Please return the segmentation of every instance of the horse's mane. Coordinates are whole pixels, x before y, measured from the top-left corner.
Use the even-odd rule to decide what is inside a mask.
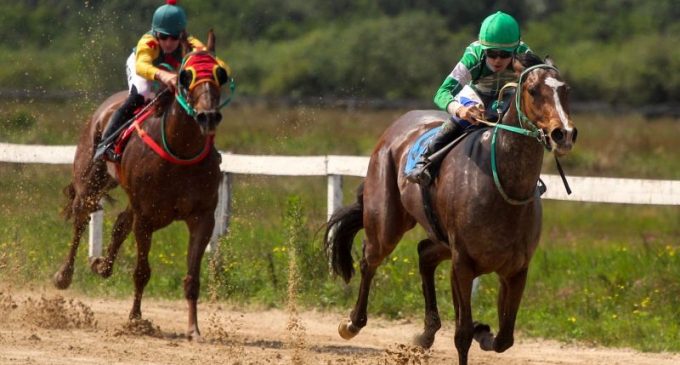
[[[546,63],[540,58],[540,57],[532,53],[527,52],[527,53],[516,54],[516,59],[526,68],[537,65]]]

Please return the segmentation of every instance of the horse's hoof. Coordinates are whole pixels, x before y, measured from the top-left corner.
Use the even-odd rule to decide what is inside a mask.
[[[200,343],[204,342],[203,338],[198,331],[190,331],[192,332],[188,332],[187,335],[188,340],[193,342]]]
[[[67,289],[70,285],[72,281],[72,276],[73,272],[66,267],[62,267],[59,271],[54,274],[53,279],[53,283],[56,288],[62,290]]]
[[[431,335],[424,333],[415,336],[413,341],[415,345],[423,348],[424,349],[428,349],[433,345],[435,337],[434,335]]]
[[[356,336],[359,332],[360,328],[356,326],[350,321],[346,323],[345,322],[341,322],[338,328],[338,332],[341,337],[346,340],[349,340]]]
[[[110,277],[112,273],[112,267],[104,257],[90,258],[90,265],[91,269],[94,273],[99,275],[104,278]]]
[[[473,339],[480,343],[480,348],[485,351],[494,351],[494,336],[491,330],[490,326],[486,325],[486,324],[474,322],[474,326]]]

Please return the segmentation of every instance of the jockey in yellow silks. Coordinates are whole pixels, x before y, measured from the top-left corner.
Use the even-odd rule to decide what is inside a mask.
[[[186,38],[193,50],[205,50],[204,44],[196,38],[187,34],[186,30],[187,20],[185,11],[180,7],[176,5],[176,0],[167,0],[166,4],[157,8],[153,14],[151,30],[143,35],[128,58],[126,64],[126,71],[128,80],[129,96],[113,115],[102,136],[101,141],[94,156],[95,160],[104,155],[111,161],[120,161],[120,156],[115,155],[112,148],[115,137],[122,125],[128,120],[132,118],[136,109],[154,97],[161,83],[173,92],[177,83],[177,75],[176,71],[180,66],[186,51],[181,46],[181,39]],[[217,62],[231,75],[231,68],[223,61],[216,57]]]

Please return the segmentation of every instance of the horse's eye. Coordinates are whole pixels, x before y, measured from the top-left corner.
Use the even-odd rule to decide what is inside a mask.
[[[180,73],[179,77],[179,81],[180,85],[187,89],[189,88],[193,80],[193,74],[191,71],[187,70],[182,70]]]
[[[528,88],[529,94],[533,97],[537,97],[540,93],[539,87],[536,85],[534,85]]]
[[[229,77],[226,70],[222,67],[217,67],[215,71],[215,74],[216,78],[220,85],[222,85],[226,83],[229,79]]]

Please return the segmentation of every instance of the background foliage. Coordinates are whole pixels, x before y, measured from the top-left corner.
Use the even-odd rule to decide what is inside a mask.
[[[620,104],[668,103],[680,99],[680,73],[668,71],[680,69],[680,3],[673,0],[487,0],[483,1],[451,0],[274,0],[180,0],[189,17],[189,31],[201,38],[211,26],[218,35],[218,54],[232,64],[239,84],[239,93],[257,96],[317,97],[322,96],[367,97],[395,99],[412,98],[427,101],[460,57],[465,46],[475,38],[481,19],[497,10],[506,10],[518,19],[523,30],[523,38],[537,54],[553,56],[572,85],[575,100],[594,100]],[[0,13],[0,34],[7,35],[0,40],[0,84],[4,89],[63,90],[107,92],[125,87],[124,61],[141,34],[149,30],[152,12],[163,1],[153,0],[88,1],[76,0],[20,0],[4,4]]]
[[[179,0],[190,16],[190,31],[202,38],[209,27],[216,28],[219,54],[233,65],[241,94],[263,97],[348,97],[428,100],[475,34],[483,17],[498,9],[508,10],[521,21],[524,38],[539,55],[552,54],[569,80],[575,99],[633,105],[680,100],[679,2],[672,0],[559,0],[429,0]],[[680,220],[677,207],[611,205],[546,201],[542,241],[532,263],[516,330],[527,335],[655,351],[680,351],[680,314],[677,299],[680,295]],[[84,93],[87,98],[52,104],[37,98],[20,103],[0,99],[0,141],[30,144],[74,144],[84,121],[105,93],[125,87],[123,63],[138,37],[149,28],[151,14],[161,0],[19,0],[3,3],[0,14],[0,92],[7,89],[43,93],[68,90]],[[320,177],[270,177],[237,175],[234,182],[234,211],[229,234],[220,242],[220,250],[204,259],[202,299],[230,300],[239,303],[281,307],[285,304],[290,250],[294,246],[301,279],[300,296],[303,306],[349,311],[356,298],[358,279],[347,286],[329,275],[318,232],[325,219],[326,181]],[[27,285],[51,286],[50,279],[66,253],[71,229],[58,215],[63,201],[60,190],[70,181],[70,166],[4,164],[0,164],[0,285],[21,288]],[[250,154],[321,154],[368,155],[385,126],[406,110],[338,110],[307,107],[281,108],[234,104],[225,110],[217,141],[219,150]],[[580,131],[576,148],[563,162],[569,174],[620,177],[680,179],[679,122],[663,117],[651,123],[636,115],[581,114],[572,116]],[[422,306],[415,245],[424,233],[417,229],[409,233],[377,272],[370,298],[369,314],[421,320]],[[184,225],[177,223],[156,233],[150,259],[153,272],[145,295],[182,298],[187,236]],[[89,273],[86,244],[81,244],[72,289],[92,295],[131,296],[135,254],[134,243],[129,239],[123,246],[112,277],[105,281]],[[486,275],[475,303],[475,317],[497,329],[495,304],[498,285],[494,275]],[[454,317],[448,280],[448,262],[436,272],[441,317],[450,324]],[[126,198],[117,190],[118,206],[106,206],[105,232],[109,233],[117,213],[124,207]],[[359,178],[345,179],[345,203],[352,201]],[[545,163],[544,172],[555,173],[553,164]],[[357,256],[360,250],[361,233],[354,244]]]

